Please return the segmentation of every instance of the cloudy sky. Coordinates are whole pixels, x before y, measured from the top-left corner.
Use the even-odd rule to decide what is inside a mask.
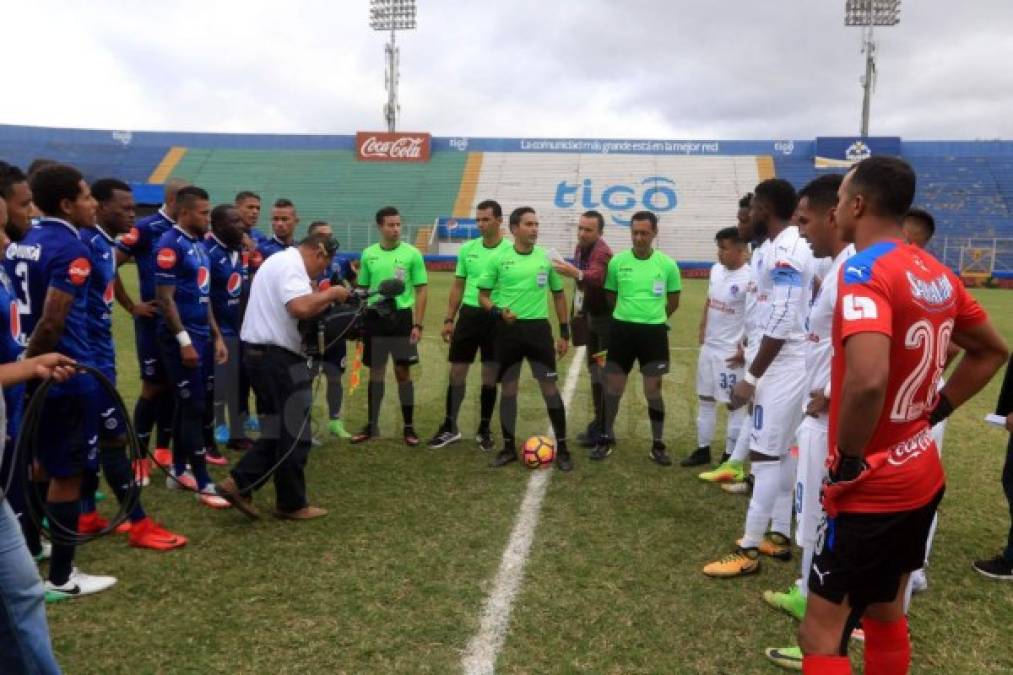
[[[418,30],[401,34],[401,128],[441,135],[755,139],[856,133],[860,122],[862,59],[859,29],[843,27],[844,0],[666,0],[497,0],[419,0]],[[383,35],[368,28],[368,0],[220,1],[35,0],[4,5],[3,33],[7,68],[0,91],[0,123],[144,130],[331,133],[383,128]],[[1013,1],[905,0],[900,25],[880,31],[878,87],[873,100],[871,133],[909,138],[1013,138]]]

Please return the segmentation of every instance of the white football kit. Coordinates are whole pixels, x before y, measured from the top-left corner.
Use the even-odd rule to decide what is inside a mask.
[[[708,306],[704,342],[699,354],[696,385],[698,397],[709,397],[728,404],[732,388],[742,377],[742,369],[729,366],[726,361],[735,354],[742,339],[745,322],[746,298],[752,276],[749,264],[732,271],[717,262],[711,267],[707,302]]]
[[[824,412],[817,417],[805,416],[797,432],[799,454],[797,467],[795,493],[795,508],[797,521],[796,542],[804,548],[815,545],[818,524],[822,516],[820,490],[826,471],[825,464],[828,452],[828,413]],[[835,258],[824,276],[814,297],[805,324],[807,335],[805,365],[808,378],[804,391],[802,413],[809,402],[809,392],[825,391],[829,385],[832,353],[832,325],[837,293],[839,269],[847,259],[855,254],[854,246],[849,245]]]
[[[788,453],[801,420],[801,408],[807,380],[805,373],[805,334],[804,325],[814,270],[810,246],[800,235],[796,226],[788,226],[769,244],[764,253],[763,273],[757,277],[758,295],[767,297],[762,335],[785,341],[777,355],[757,384],[754,396],[753,422],[749,449],[770,457],[785,457]]]

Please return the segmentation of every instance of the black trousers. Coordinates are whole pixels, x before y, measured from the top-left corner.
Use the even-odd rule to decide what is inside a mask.
[[[291,453],[274,472],[273,479],[276,491],[277,510],[284,512],[295,511],[307,505],[304,471],[311,445],[311,426],[307,418],[312,404],[311,375],[306,359],[290,351],[277,347],[244,343],[243,348],[243,360],[258,402],[258,414],[261,424],[261,435],[252,448],[246,452],[231,473],[241,490],[261,480],[291,448]]]
[[[1002,476],[1002,484],[1005,495],[1007,499],[1010,512],[1011,525],[1006,548],[1003,554],[1006,560],[1013,562],[1013,434],[1011,434],[1008,441],[1007,450]]]

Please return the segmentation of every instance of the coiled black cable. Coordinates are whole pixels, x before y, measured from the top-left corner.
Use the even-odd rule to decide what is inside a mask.
[[[35,389],[26,406],[15,446],[11,472],[7,479],[3,495],[8,492],[19,465],[23,468],[20,478],[24,490],[29,516],[38,528],[51,539],[70,544],[80,545],[111,533],[124,522],[139,501],[141,486],[137,481],[131,480],[118,510],[107,526],[98,532],[90,534],[82,534],[63,525],[53,518],[46,505],[33,488],[31,476],[33,466],[38,455],[36,446],[42,410],[50,388],[56,383],[52,378],[41,382]],[[74,377],[92,377],[110,396],[125,422],[127,442],[126,450],[131,463],[144,457],[126,406],[112,381],[96,368],[79,363],[75,366],[79,374]],[[19,464],[17,459],[22,459],[23,463]]]

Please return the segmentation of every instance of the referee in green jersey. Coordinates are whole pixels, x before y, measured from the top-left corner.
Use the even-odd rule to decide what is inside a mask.
[[[609,262],[605,284],[609,305],[614,308],[607,358],[607,378],[604,409],[605,417],[604,432],[589,457],[594,460],[603,460],[611,454],[615,443],[614,423],[626,381],[635,361],[640,364],[653,441],[649,456],[659,465],[670,466],[671,462],[662,439],[664,422],[664,404],[662,396],[662,376],[669,371],[668,319],[678,307],[681,288],[681,278],[678,266],[673,259],[652,247],[658,228],[658,217],[650,211],[641,211],[634,214],[631,220],[632,249],[616,255]]]
[[[485,273],[478,283],[480,304],[497,319],[496,355],[501,383],[500,417],[504,443],[503,448],[491,463],[494,468],[517,460],[515,441],[518,383],[522,361],[527,360],[540,387],[556,441],[556,467],[564,472],[572,470],[572,460],[566,444],[566,418],[564,404],[557,385],[556,355],[563,356],[567,352],[570,333],[562,281],[545,249],[536,245],[539,223],[534,209],[520,206],[511,213],[508,222],[515,241],[486,266]],[[553,351],[552,333],[548,318],[547,289],[551,291],[560,334]]]
[[[465,394],[467,373],[480,351],[482,364],[480,404],[480,419],[476,440],[482,450],[489,451],[495,446],[489,425],[496,400],[496,382],[498,371],[495,359],[495,339],[497,320],[480,307],[478,282],[490,260],[513,245],[502,234],[502,210],[500,204],[492,200],[479,202],[476,208],[476,224],[482,236],[463,244],[459,250],[454,282],[451,287],[446,316],[441,334],[444,341],[449,343],[450,376],[446,396],[446,410],[444,422],[429,443],[429,449],[442,448],[461,439],[461,434],[457,425],[457,418]],[[498,294],[494,291],[491,298],[494,304],[498,302]]]
[[[377,290],[382,282],[389,279],[399,279],[405,283],[405,289],[396,299],[396,310],[392,317],[380,316],[371,312],[366,314],[363,360],[369,367],[368,402],[368,424],[362,431],[351,438],[351,443],[362,443],[379,434],[379,415],[384,394],[384,380],[387,360],[393,360],[404,424],[403,435],[405,443],[412,448],[420,443],[413,426],[414,389],[409,368],[419,362],[418,345],[423,328],[426,305],[428,279],[423,257],[416,247],[401,241],[401,218],[396,208],[388,206],[377,211],[375,219],[382,239],[362,251],[356,284],[371,291]]]

